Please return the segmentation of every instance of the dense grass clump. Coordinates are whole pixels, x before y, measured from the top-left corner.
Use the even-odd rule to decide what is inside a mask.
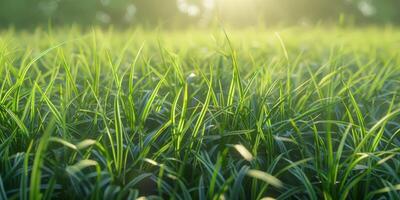
[[[138,30],[123,31],[103,30],[84,31],[72,28],[49,31],[37,30],[31,33],[8,30],[0,34],[0,199],[133,199],[140,197],[187,199],[259,199],[267,197],[285,199],[400,199],[400,51],[400,32],[392,29],[363,29],[359,30],[325,29],[304,30],[300,28],[287,29],[276,33],[263,30],[232,31],[226,34],[222,31],[188,31],[155,33]]]

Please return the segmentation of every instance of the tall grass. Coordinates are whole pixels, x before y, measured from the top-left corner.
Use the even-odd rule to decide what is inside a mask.
[[[291,199],[400,199],[400,57],[399,53],[400,33],[394,29],[327,29],[317,28],[309,30],[298,28],[282,30],[278,33],[261,30],[233,31],[206,31],[152,32],[140,30],[115,31],[111,29],[86,31],[73,27],[48,31],[41,29],[30,32],[9,30],[0,32],[0,199],[134,199],[140,197],[186,199],[260,199],[264,198]]]

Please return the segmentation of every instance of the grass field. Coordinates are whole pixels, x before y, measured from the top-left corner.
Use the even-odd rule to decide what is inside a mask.
[[[141,30],[82,30],[78,28],[48,30],[38,29],[32,32],[9,30],[0,32],[0,199],[134,199],[138,197],[186,199],[312,199],[400,199],[400,31],[393,28],[342,29],[338,28],[288,28],[277,32],[268,30],[214,31],[197,30],[152,32]]]

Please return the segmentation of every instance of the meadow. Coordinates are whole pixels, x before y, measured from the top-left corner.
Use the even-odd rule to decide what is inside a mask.
[[[216,30],[148,31],[139,29],[121,30],[95,28],[86,30],[74,27],[49,30],[38,28],[32,31],[4,30],[0,32],[0,199],[144,199],[289,199],[400,199],[400,31],[395,28],[344,28],[334,27],[306,28],[296,27],[277,30],[254,29],[240,30]]]

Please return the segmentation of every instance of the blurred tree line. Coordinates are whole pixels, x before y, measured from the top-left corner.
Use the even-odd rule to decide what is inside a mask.
[[[32,27],[40,24],[45,25],[49,23],[57,25],[71,24],[92,25],[108,25],[123,26],[132,25],[176,27],[195,26],[199,25],[204,26],[221,22],[232,25],[241,26],[260,24],[268,25],[329,22],[337,22],[340,18],[344,21],[359,24],[368,24],[372,23],[381,24],[400,24],[400,0],[0,0],[0,27],[6,27],[11,25],[17,27]]]

